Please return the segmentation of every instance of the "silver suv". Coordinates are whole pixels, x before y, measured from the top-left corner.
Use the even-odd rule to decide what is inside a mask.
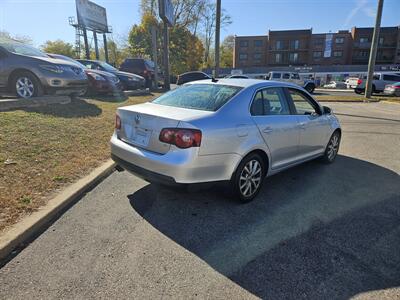
[[[14,40],[1,38],[0,41],[0,90],[13,93],[18,97],[29,98],[46,94],[81,95],[85,93],[87,88],[87,77],[83,69],[74,64],[68,62],[64,60],[55,59],[51,58],[42,52],[32,47]]]
[[[373,77],[372,90],[373,93],[380,93],[384,92],[385,86],[390,84],[394,84],[395,83],[400,82],[400,73],[392,72],[394,73],[374,73]],[[367,75],[364,76],[358,80],[357,85],[354,91],[358,94],[361,94],[365,92],[365,88],[367,79]]]
[[[276,81],[291,82],[296,84],[302,87],[310,93],[313,93],[315,89],[315,83],[311,80],[302,80],[297,72],[289,72],[275,71],[271,71],[266,75],[264,79],[269,80]]]

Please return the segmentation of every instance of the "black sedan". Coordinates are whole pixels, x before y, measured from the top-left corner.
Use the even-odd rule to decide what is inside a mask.
[[[146,84],[145,79],[141,76],[134,74],[120,71],[107,63],[102,61],[94,60],[87,60],[79,59],[78,61],[87,67],[87,68],[95,70],[99,70],[111,73],[117,76],[121,83],[123,90],[131,90],[144,89]]]

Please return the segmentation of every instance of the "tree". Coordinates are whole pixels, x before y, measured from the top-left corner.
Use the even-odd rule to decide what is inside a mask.
[[[211,65],[209,61],[211,52],[211,46],[214,40],[215,31],[216,9],[216,5],[213,1],[206,4],[201,20],[202,20],[202,26],[204,45],[205,51],[204,56],[204,60],[205,66],[210,67]],[[221,29],[232,23],[231,17],[226,14],[225,10],[221,10]]]
[[[0,37],[16,40],[26,44],[32,44],[32,38],[28,36],[22,35],[11,35],[9,32],[5,31],[0,31]]]
[[[232,67],[233,65],[233,61],[234,41],[234,36],[232,35],[227,35],[221,45],[220,64],[221,67]]]
[[[70,57],[75,57],[75,53],[73,45],[72,45],[61,40],[57,40],[53,41],[46,41],[41,47],[42,51],[49,53],[64,55]]]
[[[204,50],[204,48],[199,38],[193,35],[185,26],[175,25],[170,30],[170,58],[171,72],[174,74],[178,74],[190,70],[197,70],[201,67]],[[146,13],[142,18],[141,24],[133,26],[129,34],[128,43],[129,41],[129,53],[135,57],[151,58],[152,52],[151,29],[154,25],[158,33],[157,46],[158,53],[162,53],[162,42],[161,37],[162,29],[162,25],[152,13]],[[158,62],[161,67],[162,65],[162,55],[158,55]]]

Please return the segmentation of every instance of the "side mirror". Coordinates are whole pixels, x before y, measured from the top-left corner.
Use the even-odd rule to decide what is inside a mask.
[[[332,113],[332,109],[326,106],[323,106],[323,113],[326,114],[331,114]]]

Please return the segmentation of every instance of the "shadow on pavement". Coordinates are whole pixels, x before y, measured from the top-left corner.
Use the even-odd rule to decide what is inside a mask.
[[[374,164],[349,157],[339,156],[333,165],[323,165],[315,161],[307,163],[266,179],[259,197],[252,203],[241,205],[222,193],[218,188],[194,193],[166,189],[151,184],[128,196],[135,211],[162,233],[202,259],[219,272],[259,297],[273,299],[321,299],[347,299],[353,295],[372,290],[400,286],[400,178],[398,174]]]
[[[42,114],[56,116],[56,117],[71,118],[92,117],[100,115],[102,113],[102,109],[95,105],[84,100],[78,99],[71,99],[71,102],[67,104],[54,104],[46,106],[39,107],[25,108],[24,110],[28,112],[34,112]]]

